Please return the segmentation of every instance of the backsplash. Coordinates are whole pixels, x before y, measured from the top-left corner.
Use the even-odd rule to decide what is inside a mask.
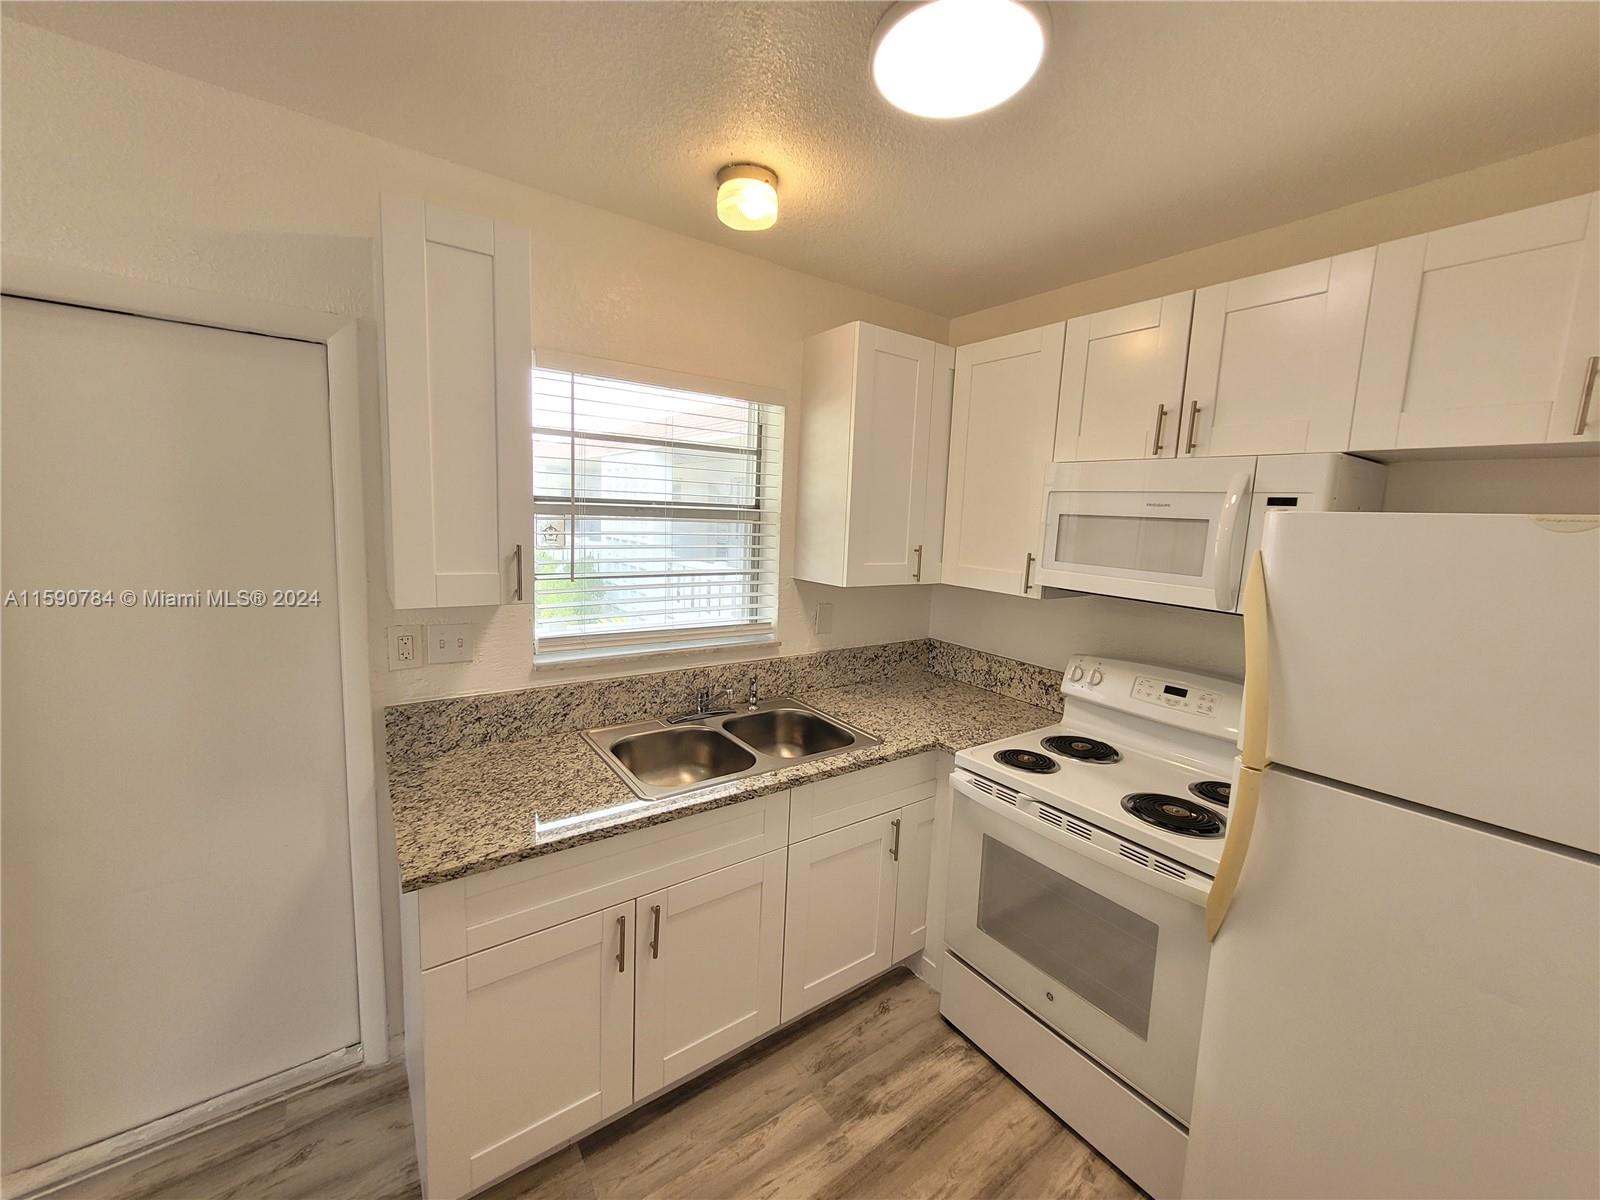
[[[719,695],[731,687],[735,700],[741,699],[753,677],[762,696],[792,694],[885,678],[905,670],[924,670],[1047,709],[1059,706],[1059,671],[932,639],[920,639],[892,643],[545,686],[520,691],[424,701],[385,709],[385,737],[388,762],[417,763],[451,751],[554,733],[605,727],[693,709],[698,689],[708,687]]]
[[[1059,669],[1041,666],[932,638],[926,640],[928,651],[926,670],[1001,695],[1043,708],[1054,709],[1060,708],[1062,673]]]

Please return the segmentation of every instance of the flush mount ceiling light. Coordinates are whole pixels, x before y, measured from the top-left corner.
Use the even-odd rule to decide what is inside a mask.
[[[770,228],[776,221],[778,212],[777,175],[766,167],[749,163],[736,163],[723,167],[717,174],[717,211],[719,219],[730,228],[741,231],[755,231]]]
[[[1010,0],[924,0],[897,3],[885,14],[875,34],[872,51],[872,76],[877,89],[895,106],[914,115],[943,119],[967,116],[992,108],[1018,92],[1034,75],[1044,54],[1048,17],[1043,6]]]

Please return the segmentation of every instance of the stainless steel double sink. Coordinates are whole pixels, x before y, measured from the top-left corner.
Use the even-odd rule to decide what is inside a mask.
[[[792,698],[775,697],[728,711],[672,721],[652,720],[584,732],[585,738],[638,796],[648,800],[656,800],[848,751],[879,744],[879,740]]]

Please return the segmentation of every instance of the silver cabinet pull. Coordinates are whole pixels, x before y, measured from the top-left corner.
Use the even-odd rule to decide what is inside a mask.
[[[1031,585],[1031,572],[1035,557],[1032,553],[1028,553],[1025,562],[1025,569],[1022,588],[1024,594],[1028,592]]]
[[[524,598],[523,571],[523,544],[519,542],[515,545],[514,556],[515,579],[514,600],[520,603]]]
[[[892,840],[890,851],[892,861],[898,862],[900,851],[901,819],[897,817],[891,821],[892,835]]]
[[[1190,455],[1194,454],[1196,449],[1195,436],[1199,410],[1200,406],[1198,401],[1191,401],[1189,419],[1185,449],[1185,453]]]
[[[1600,356],[1591,356],[1588,361],[1588,367],[1578,412],[1573,432],[1574,437],[1583,434],[1587,424],[1589,411],[1595,387],[1597,373],[1600,373]]]
[[[913,579],[920,582],[922,575],[923,546],[919,545],[914,548],[916,563],[913,575]]]
[[[625,951],[626,947],[626,915],[620,915],[617,919],[618,933],[618,948],[616,956],[617,966],[619,973],[625,973],[626,967]]]
[[[1161,453],[1162,449],[1164,423],[1168,411],[1164,404],[1158,404],[1155,432],[1151,454],[1158,457]]]
[[[652,905],[651,910],[653,921],[653,928],[650,942],[651,958],[655,959],[659,958],[661,927],[661,905]]]

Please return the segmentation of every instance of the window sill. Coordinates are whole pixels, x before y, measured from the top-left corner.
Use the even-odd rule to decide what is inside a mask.
[[[643,662],[670,661],[688,656],[704,657],[722,651],[737,653],[755,648],[772,651],[781,644],[775,632],[768,630],[760,633],[714,636],[693,640],[676,639],[664,642],[629,643],[617,645],[535,651],[533,665],[535,675],[582,669],[588,667],[629,665]]]

